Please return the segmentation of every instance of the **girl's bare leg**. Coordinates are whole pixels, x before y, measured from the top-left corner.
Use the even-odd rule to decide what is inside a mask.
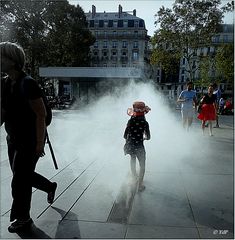
[[[202,126],[201,124],[202,127],[202,131],[204,136],[205,126],[206,121],[202,120]]]
[[[212,121],[208,121],[209,123],[209,135],[212,136],[213,136],[212,131]]]
[[[135,155],[131,155],[131,159],[130,164],[131,166],[131,170],[133,177],[137,177],[136,166],[136,156]]]

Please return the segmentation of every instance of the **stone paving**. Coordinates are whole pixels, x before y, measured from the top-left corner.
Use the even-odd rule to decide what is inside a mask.
[[[150,149],[147,161],[145,180],[146,190],[139,193],[129,171],[129,163],[128,156],[124,156],[122,151],[118,152],[113,148],[119,147],[121,150],[123,142],[107,139],[101,144],[96,143],[96,149],[92,146],[82,152],[86,142],[85,129],[81,129],[75,131],[74,124],[79,124],[75,120],[76,112],[71,111],[69,120],[66,113],[58,110],[54,115],[53,123],[49,128],[50,138],[54,148],[58,163],[59,169],[55,171],[48,148],[46,147],[46,156],[39,161],[37,171],[58,183],[55,202],[49,206],[46,201],[46,194],[33,188],[33,193],[31,213],[34,223],[29,231],[16,234],[9,233],[7,229],[9,222],[9,212],[11,205],[11,192],[10,188],[11,174],[8,164],[4,130],[1,126],[1,160],[0,164],[1,172],[1,222],[0,235],[2,239],[28,238],[32,239],[41,238],[62,238],[66,239],[83,238],[107,239],[140,238],[172,239],[225,238],[233,239],[234,216],[233,211],[234,202],[233,198],[234,148],[234,137],[233,116],[220,116],[220,129],[213,129],[214,137],[201,136],[199,121],[194,121],[192,133],[200,137],[196,146],[192,148],[190,154],[183,155],[178,159],[173,147],[163,153],[164,159],[153,155],[154,148]],[[109,134],[108,125],[95,130]],[[99,155],[105,145],[105,156]],[[76,131],[80,131],[83,138],[76,136]],[[66,120],[71,128],[62,125]],[[69,141],[66,137],[68,135],[72,136]],[[96,137],[91,133],[91,140]],[[86,118],[86,115],[79,118]],[[184,151],[184,144],[181,149]]]

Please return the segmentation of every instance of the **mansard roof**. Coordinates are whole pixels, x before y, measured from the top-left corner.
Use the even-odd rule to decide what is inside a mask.
[[[85,14],[88,20],[144,20],[138,17],[128,13],[129,12],[124,12],[120,13],[120,17],[118,12],[96,12],[94,15],[94,17],[92,17],[92,13],[90,12]]]

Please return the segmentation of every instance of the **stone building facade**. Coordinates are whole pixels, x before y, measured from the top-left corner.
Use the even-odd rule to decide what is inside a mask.
[[[96,12],[96,7],[92,4],[92,11],[86,14],[87,19],[88,23],[88,27],[97,40],[91,48],[91,67],[138,67],[144,68],[146,64],[147,56],[147,52],[149,37],[147,34],[147,29],[146,29],[144,20],[136,16],[136,10],[134,10],[130,13],[129,11],[123,11],[121,5],[118,6],[118,12]]]

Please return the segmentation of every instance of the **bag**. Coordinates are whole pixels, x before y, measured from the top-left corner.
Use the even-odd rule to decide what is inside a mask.
[[[197,107],[197,112],[200,113],[201,113],[202,109],[202,104],[199,104]]]
[[[126,142],[124,145],[123,151],[124,149],[124,155],[127,155],[129,153],[128,144]]]
[[[45,107],[47,115],[46,114],[46,118],[45,120],[46,126],[49,126],[52,120],[52,112],[51,108],[48,103],[48,101],[44,92],[43,89],[41,89],[42,97]],[[32,79],[33,81],[33,78],[29,76],[26,76],[22,79],[21,84],[21,88],[22,94],[24,90],[23,87],[24,81],[27,79]]]
[[[127,139],[125,144],[124,145],[124,149],[123,147],[124,153],[124,155],[131,154],[132,152],[132,148],[130,143]]]

